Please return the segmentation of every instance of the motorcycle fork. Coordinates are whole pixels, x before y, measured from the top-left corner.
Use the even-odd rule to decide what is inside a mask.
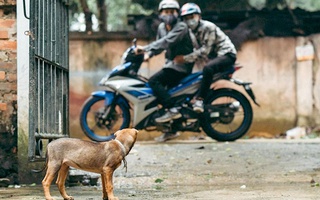
[[[105,120],[109,118],[110,118],[110,116],[113,112],[115,109],[116,104],[115,101],[116,103],[118,99],[118,95],[115,95],[113,99],[112,98],[112,102],[107,104],[106,102],[105,107],[106,105],[107,109],[104,114],[103,116],[103,120],[104,118]]]

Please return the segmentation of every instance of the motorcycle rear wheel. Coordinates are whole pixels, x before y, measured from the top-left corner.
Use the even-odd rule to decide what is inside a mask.
[[[105,106],[105,99],[100,97],[91,96],[87,99],[82,108],[80,115],[80,124],[82,129],[87,137],[94,141],[100,142],[104,141],[108,141],[114,139],[114,133],[118,130],[129,127],[130,123],[130,114],[129,110],[125,105],[117,102],[113,109],[111,106]]]
[[[244,136],[250,127],[252,122],[253,117],[253,113],[251,105],[247,98],[243,94],[236,90],[223,88],[224,89],[212,90],[205,102],[205,110],[202,116],[201,125],[205,133],[210,137],[218,141],[234,141]]]

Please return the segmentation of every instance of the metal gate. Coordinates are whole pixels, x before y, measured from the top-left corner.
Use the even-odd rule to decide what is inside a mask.
[[[52,140],[63,137],[69,137],[69,95],[69,86],[68,33],[69,28],[68,23],[68,11],[67,0],[30,0],[30,70],[29,95],[30,99],[29,112],[29,145],[28,156],[30,161],[41,161],[45,159],[45,147]]]

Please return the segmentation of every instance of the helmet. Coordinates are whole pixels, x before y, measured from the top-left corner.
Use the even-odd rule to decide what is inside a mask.
[[[201,14],[201,11],[198,5],[194,3],[188,3],[184,4],[181,8],[181,17],[192,14]]]
[[[177,1],[175,0],[162,0],[159,5],[158,10],[160,12],[164,9],[174,9],[179,10],[180,8],[180,7]]]

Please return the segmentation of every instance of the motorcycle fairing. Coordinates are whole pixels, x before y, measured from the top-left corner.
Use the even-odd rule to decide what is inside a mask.
[[[117,75],[117,73],[121,73],[119,74],[123,73],[124,69],[129,69],[129,67],[130,67],[132,63],[130,62],[126,62],[128,63],[124,63],[119,65],[112,69],[112,71],[108,73],[100,80],[99,85],[104,85],[105,82],[111,77]]]
[[[153,92],[151,88],[144,88],[140,90],[138,91],[139,90],[135,90],[127,91],[127,93],[137,98],[138,99],[142,100],[147,98],[153,96]]]
[[[113,102],[115,98],[115,93],[114,93],[110,91],[96,91],[91,94],[91,95],[97,97],[104,98],[105,102],[104,105],[106,106],[110,106]],[[126,100],[121,96],[119,96],[117,97],[117,101],[120,105],[121,104],[125,105],[129,110],[130,106]]]
[[[200,82],[202,78],[202,72],[198,72],[191,74],[186,77],[180,81],[180,83],[176,86],[172,88],[169,90],[169,94],[172,96],[176,96],[182,94],[191,94],[195,93],[198,89]]]

